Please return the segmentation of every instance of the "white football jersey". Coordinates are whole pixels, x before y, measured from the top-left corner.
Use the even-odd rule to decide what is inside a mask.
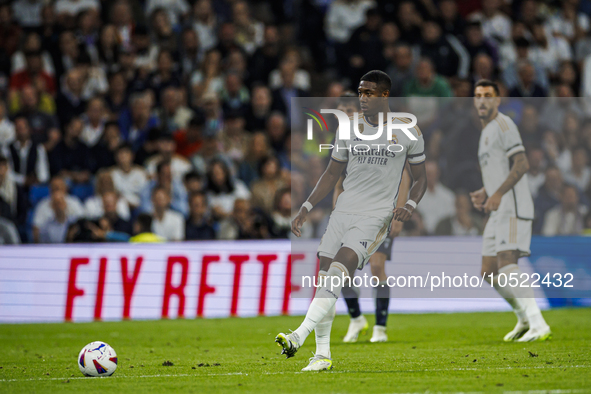
[[[484,186],[488,196],[494,194],[507,178],[510,172],[510,157],[516,153],[525,151],[518,129],[511,118],[499,112],[495,119],[488,123],[482,131],[480,137],[478,154]],[[533,220],[534,214],[533,200],[528,185],[527,174],[524,174],[514,187],[503,196],[497,214],[511,216],[527,220]]]
[[[340,162],[347,162],[343,191],[338,197],[335,207],[334,212],[357,214],[380,217],[388,216],[395,207],[398,195],[398,191],[406,161],[412,164],[419,164],[425,161],[423,136],[417,126],[407,129],[418,139],[414,142],[401,129],[393,129],[392,140],[388,141],[386,125],[385,121],[382,134],[377,140],[360,140],[351,129],[351,138],[347,140],[340,140],[337,132],[335,145],[330,159]],[[366,135],[377,135],[378,126],[370,123],[361,113],[358,120],[359,133]],[[411,123],[408,119],[395,118],[393,123]],[[355,122],[351,116],[351,126]]]

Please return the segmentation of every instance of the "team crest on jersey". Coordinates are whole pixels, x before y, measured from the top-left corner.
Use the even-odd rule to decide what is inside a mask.
[[[398,140],[396,134],[394,134],[393,133],[392,138],[389,142],[391,144],[398,144]]]
[[[364,131],[364,124],[359,124],[358,127],[359,133],[363,133]]]

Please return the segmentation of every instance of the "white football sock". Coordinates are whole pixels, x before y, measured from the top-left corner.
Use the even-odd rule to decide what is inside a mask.
[[[499,294],[510,304],[520,323],[525,324],[529,323],[525,308],[518,298],[514,291],[515,288],[509,286],[509,274],[513,272],[517,273],[518,279],[521,272],[516,264],[510,264],[499,269],[497,276],[494,277],[492,285]],[[504,286],[500,286],[498,282],[498,275],[502,273],[506,274],[507,281],[503,280]],[[490,283],[490,276],[485,276],[486,281]]]
[[[329,312],[317,325],[315,329],[316,349],[315,355],[322,355],[329,358],[331,357],[330,350],[330,334],[332,325],[336,312],[336,303]],[[319,270],[318,274],[319,284],[322,284],[322,282],[327,275],[327,271]],[[319,288],[321,287],[317,287],[317,292]]]
[[[331,310],[335,305],[340,295],[343,284],[343,277],[349,277],[348,269],[342,264],[338,262],[333,262],[327,272],[327,285],[317,290],[315,297],[311,303],[305,318],[301,325],[294,332],[298,340],[300,346],[302,346],[308,336]],[[332,281],[332,277],[337,277]]]
[[[514,266],[510,272],[515,272],[519,281],[519,285],[513,288],[513,292],[517,298],[515,299],[519,302],[521,309],[525,311],[527,321],[529,322],[530,328],[543,328],[547,327],[547,323],[545,321],[537,304],[535,297],[533,288],[530,286],[529,282],[522,285],[521,275],[521,271],[516,264],[512,264],[503,268]],[[501,270],[498,272],[506,272]]]

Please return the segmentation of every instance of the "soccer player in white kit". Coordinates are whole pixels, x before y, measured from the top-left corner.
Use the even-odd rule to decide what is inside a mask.
[[[344,284],[343,278],[352,277],[356,269],[362,268],[388,235],[392,218],[402,222],[408,221],[426,189],[424,140],[418,127],[405,128],[414,136],[413,140],[401,130],[395,130],[390,141],[384,125],[382,134],[377,140],[361,140],[351,131],[351,138],[347,140],[341,139],[338,132],[329,164],[310,195],[292,222],[292,232],[297,236],[301,235],[300,228],[306,220],[307,213],[328,194],[332,192],[343,171],[347,174],[343,184],[344,191],[339,196],[318,250],[320,265],[318,276],[326,278],[318,288],[303,323],[290,334],[279,333],[275,340],[288,358],[294,356],[312,330],[315,330],[317,347],[315,354],[303,371],[319,371],[333,368],[330,350],[330,332],[335,313],[335,306]],[[387,122],[386,115],[389,111],[388,99],[391,81],[388,75],[381,71],[373,70],[362,77],[358,87],[359,101],[363,115],[359,114],[357,125],[359,132],[365,135],[377,135],[380,120]],[[407,160],[410,164],[413,182],[408,199],[404,207],[396,208],[399,186]],[[411,122],[408,118],[397,118],[392,121],[403,125]]]
[[[483,235],[482,260],[482,275],[512,307],[518,319],[516,327],[504,337],[505,341],[525,342],[549,339],[552,334],[542,315],[534,297],[533,287],[522,286],[523,279],[517,263],[520,257],[529,256],[534,209],[532,197],[528,186],[527,173],[529,166],[518,129],[512,119],[498,111],[500,101],[498,85],[488,80],[480,80],[475,84],[474,103],[483,128],[480,137],[478,155],[484,187],[470,194],[473,206],[490,214]],[[516,282],[509,278],[517,278],[519,286],[511,286],[509,282]],[[499,274],[504,274],[507,280],[498,280]],[[493,274],[492,284],[490,274]]]

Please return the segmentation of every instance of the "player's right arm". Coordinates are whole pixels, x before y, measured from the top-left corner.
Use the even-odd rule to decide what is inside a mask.
[[[328,194],[329,192],[333,191],[347,164],[348,163],[335,160],[330,160],[326,170],[320,178],[307,200],[307,202],[314,206],[324,199]],[[301,236],[301,226],[305,223],[308,210],[305,206],[302,206],[297,215],[292,222],[291,230],[294,234],[299,237]]]

